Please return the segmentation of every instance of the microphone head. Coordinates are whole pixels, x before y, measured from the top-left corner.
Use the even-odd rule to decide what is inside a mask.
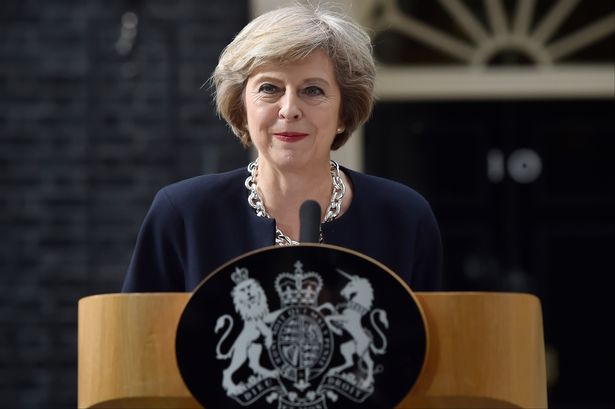
[[[311,200],[307,200],[300,206],[300,242],[319,243],[320,239],[321,208],[317,201]]]

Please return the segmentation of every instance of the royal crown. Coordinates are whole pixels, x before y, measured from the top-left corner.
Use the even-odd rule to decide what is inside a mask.
[[[242,268],[236,267],[234,272],[231,275],[231,279],[237,284],[238,284],[248,279],[248,271],[246,268]]]
[[[319,294],[322,288],[323,281],[319,274],[312,272],[303,273],[303,266],[299,260],[295,264],[295,270],[293,274],[285,272],[278,275],[275,281],[275,288],[280,298],[281,308],[293,305],[299,305],[316,306]]]

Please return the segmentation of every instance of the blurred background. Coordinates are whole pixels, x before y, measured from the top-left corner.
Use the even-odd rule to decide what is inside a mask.
[[[613,408],[610,373],[615,366],[609,302],[615,240],[615,4],[610,0],[389,0],[337,1],[372,34],[379,69],[377,85],[378,101],[372,119],[337,156],[347,166],[407,183],[429,199],[439,220],[444,241],[446,290],[519,291],[538,295],[543,307],[551,408]],[[0,383],[0,407],[39,408],[75,407],[76,403],[77,301],[87,295],[119,291],[141,221],[156,191],[168,183],[199,174],[224,171],[247,165],[251,153],[243,149],[215,114],[207,82],[222,49],[252,16],[276,6],[282,1],[200,0],[54,0],[50,1],[4,0],[0,5]]]

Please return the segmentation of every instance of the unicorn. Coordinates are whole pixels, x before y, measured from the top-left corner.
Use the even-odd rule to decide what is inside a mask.
[[[363,389],[369,389],[373,386],[374,378],[374,362],[370,353],[385,354],[387,346],[387,339],[377,324],[376,319],[386,328],[388,328],[388,321],[386,311],[379,309],[371,310],[374,298],[373,289],[370,282],[366,279],[355,275],[348,274],[337,268],[338,273],[346,277],[349,281],[340,293],[347,301],[342,307],[341,312],[325,316],[326,321],[334,333],[341,335],[343,330],[349,333],[353,339],[340,345],[340,352],[346,361],[342,364],[329,369],[328,374],[333,375],[341,373],[355,364],[354,356],[358,358],[358,363],[367,374],[359,386]],[[374,344],[372,334],[361,323],[362,317],[369,313],[370,323],[381,339],[382,346],[378,349]],[[328,303],[320,307],[337,311]]]

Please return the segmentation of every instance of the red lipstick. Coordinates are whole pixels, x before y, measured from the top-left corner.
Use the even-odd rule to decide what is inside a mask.
[[[302,139],[308,135],[307,133],[295,132],[286,131],[284,132],[278,132],[274,133],[274,136],[279,140],[286,142],[294,142],[298,141]]]

